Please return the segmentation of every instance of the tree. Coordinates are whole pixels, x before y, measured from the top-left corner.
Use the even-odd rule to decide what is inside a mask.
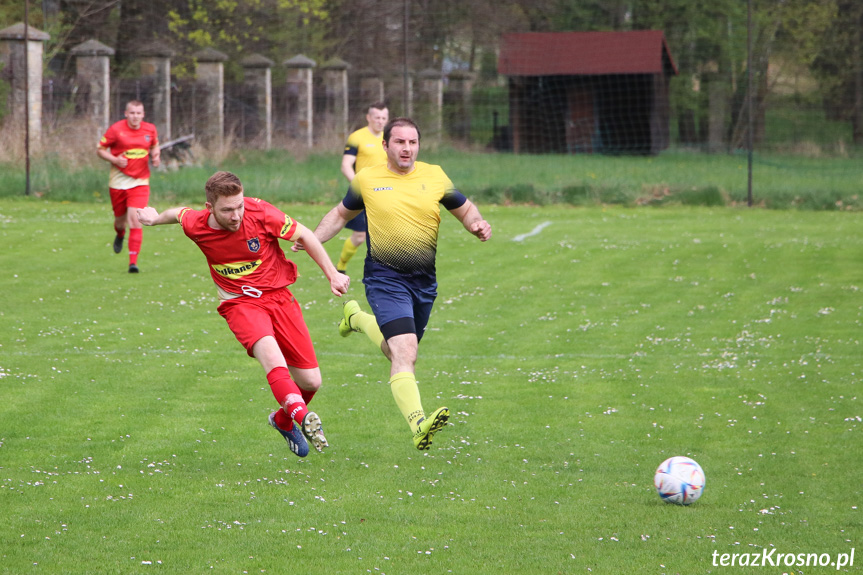
[[[65,51],[87,40],[94,39],[113,46],[115,30],[109,23],[111,13],[120,5],[120,0],[57,0],[57,7],[60,15],[59,22],[66,27],[66,33],[61,42]],[[46,20],[53,19],[49,16]]]
[[[168,28],[178,53],[190,54],[204,47],[214,47],[238,59],[258,52],[278,63],[302,51],[320,59],[328,50],[329,43],[323,38],[329,21],[329,12],[325,0],[247,0],[243,3],[232,0],[172,0],[173,7],[168,13]],[[233,57],[225,72],[229,75],[239,73]],[[282,71],[280,67],[273,70],[276,74]]]
[[[822,87],[825,107],[830,118],[851,122],[853,142],[858,145],[863,145],[863,39],[860,34],[863,27],[863,4],[856,0],[838,0],[836,15],[832,20],[817,44],[812,64],[812,68]]]

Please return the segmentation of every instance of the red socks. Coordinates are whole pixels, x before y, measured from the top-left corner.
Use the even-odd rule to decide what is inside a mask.
[[[129,230],[128,248],[130,264],[136,264],[142,241],[143,230],[140,228],[133,228]]]
[[[274,419],[275,422],[278,427],[286,431],[290,431],[294,424],[293,422],[283,409],[279,408],[276,412]]]
[[[290,430],[292,425],[291,419],[301,424],[308,411],[306,396],[309,402],[314,393],[301,390],[291,378],[289,370],[285,367],[276,367],[267,374],[267,379],[276,400],[284,408],[277,411],[274,417],[276,423],[281,429]]]

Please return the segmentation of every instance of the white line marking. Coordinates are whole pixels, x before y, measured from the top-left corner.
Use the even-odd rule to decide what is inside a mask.
[[[553,222],[547,221],[536,226],[534,229],[527,233],[518,235],[513,238],[513,241],[520,242],[529,237],[537,235],[546,227],[550,225]]]

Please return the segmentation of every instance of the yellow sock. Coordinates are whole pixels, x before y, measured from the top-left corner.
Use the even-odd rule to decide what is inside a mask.
[[[384,339],[374,315],[362,311],[351,316],[351,327],[357,329],[363,333],[380,349]]]
[[[408,423],[413,432],[417,426],[416,422],[424,417],[424,412],[421,404],[420,395],[414,374],[409,372],[401,372],[393,375],[389,381],[392,393],[397,405]]]
[[[342,271],[346,270],[347,265],[350,259],[354,256],[358,249],[358,246],[356,246],[352,243],[350,237],[346,240],[345,240],[337,266],[336,266],[338,270]]]

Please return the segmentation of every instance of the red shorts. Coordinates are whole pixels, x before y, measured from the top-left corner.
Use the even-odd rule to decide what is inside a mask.
[[[246,350],[249,356],[253,356],[252,348],[257,341],[268,335],[275,338],[286,360],[287,365],[303,369],[311,369],[319,367],[309,332],[303,318],[300,306],[289,290],[285,289],[265,293],[259,298],[245,296],[223,301],[218,307],[218,312],[227,322],[230,329]]]
[[[128,208],[143,208],[148,206],[150,190],[149,185],[143,185],[124,190],[109,188],[109,192],[115,217],[124,216],[127,212]]]

